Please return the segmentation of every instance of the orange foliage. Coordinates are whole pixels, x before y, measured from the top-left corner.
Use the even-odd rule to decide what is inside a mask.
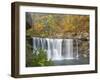
[[[39,32],[43,30],[43,25],[41,24],[35,24],[34,26],[34,30],[38,31]]]

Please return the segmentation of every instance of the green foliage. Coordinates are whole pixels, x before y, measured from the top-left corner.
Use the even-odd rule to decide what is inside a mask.
[[[48,66],[53,65],[53,62],[52,61],[47,59],[47,55],[46,51],[45,51],[42,49],[37,49],[39,50],[34,50],[33,55],[32,63],[33,65],[31,66]]]
[[[32,65],[33,56],[32,51],[32,47],[26,40],[26,67],[32,66],[33,64]]]
[[[27,55],[26,60],[26,66],[29,67],[42,66],[49,66],[53,65],[53,61],[47,59],[47,53],[44,49],[40,49],[32,51],[31,47],[32,49],[31,44],[30,46],[27,42],[26,45],[26,57]]]

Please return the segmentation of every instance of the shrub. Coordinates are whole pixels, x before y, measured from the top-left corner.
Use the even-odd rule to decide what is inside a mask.
[[[34,50],[33,55],[32,63],[33,65],[31,66],[48,66],[53,65],[53,62],[52,61],[47,59],[47,52],[43,49],[36,49],[38,50]]]

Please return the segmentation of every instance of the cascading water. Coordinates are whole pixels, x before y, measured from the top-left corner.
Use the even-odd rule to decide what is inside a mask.
[[[74,51],[73,46],[73,44],[74,40],[72,39],[60,39],[46,38],[33,37],[33,49],[37,50],[37,49],[41,48],[45,50],[47,53],[47,57],[49,61],[49,59],[53,60],[57,60],[70,59],[74,59],[78,58],[78,41],[76,41],[76,51]]]
[[[64,39],[62,44],[63,44],[62,48],[63,52],[62,50],[63,58],[66,59],[73,59],[74,58],[73,49],[73,39]]]

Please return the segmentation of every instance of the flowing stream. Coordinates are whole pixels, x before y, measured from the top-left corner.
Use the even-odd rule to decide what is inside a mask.
[[[49,59],[54,60],[60,60],[69,59],[67,60],[72,59],[78,59],[78,41],[77,40],[69,39],[64,39],[50,38],[45,38],[33,37],[33,49],[37,50],[37,49],[41,48],[44,49],[47,53],[47,57],[49,61]],[[75,42],[75,47],[74,45]]]

